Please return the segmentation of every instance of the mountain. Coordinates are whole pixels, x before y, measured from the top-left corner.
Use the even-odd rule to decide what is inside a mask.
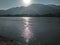
[[[60,12],[60,5],[49,5],[37,4],[33,4],[27,7],[22,6],[20,7],[11,8],[7,10],[0,10],[0,15],[5,15],[10,14],[11,15],[22,14],[26,14],[30,15],[28,14],[35,15],[37,14],[42,15],[52,13],[53,14],[59,12]]]
[[[51,7],[52,7],[56,9],[60,9],[60,5],[56,5],[50,4],[52,5],[47,5]]]

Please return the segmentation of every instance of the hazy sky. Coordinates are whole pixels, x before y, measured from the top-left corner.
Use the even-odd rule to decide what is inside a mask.
[[[23,4],[22,0],[0,0],[0,11],[2,9],[6,9],[14,7],[18,7],[22,5],[23,5]],[[32,0],[32,3],[36,3],[47,4],[60,4],[60,0]]]

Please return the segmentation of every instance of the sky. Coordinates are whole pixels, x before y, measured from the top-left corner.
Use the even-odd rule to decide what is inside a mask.
[[[0,10],[3,10],[8,9],[14,7],[19,7],[23,5],[23,4],[22,0],[0,0]],[[32,3],[36,3],[43,4],[59,4],[60,6],[60,0],[32,0],[31,4]]]

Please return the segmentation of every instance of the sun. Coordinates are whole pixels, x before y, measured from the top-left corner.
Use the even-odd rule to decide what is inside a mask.
[[[22,1],[26,4],[30,4],[31,2],[31,0],[24,0]]]
[[[31,0],[23,0],[24,5],[26,5],[26,6],[31,4]]]

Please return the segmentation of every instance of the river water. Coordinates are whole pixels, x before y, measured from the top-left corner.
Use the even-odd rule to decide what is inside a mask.
[[[41,45],[49,44],[47,45],[52,44],[50,45],[57,43],[55,44],[59,44],[60,42],[59,43],[60,39],[60,18],[58,17],[0,17],[0,35],[3,36],[7,37],[11,39],[20,41],[28,43],[35,45],[38,45],[43,44]],[[36,43],[35,44],[35,42],[36,42]]]

